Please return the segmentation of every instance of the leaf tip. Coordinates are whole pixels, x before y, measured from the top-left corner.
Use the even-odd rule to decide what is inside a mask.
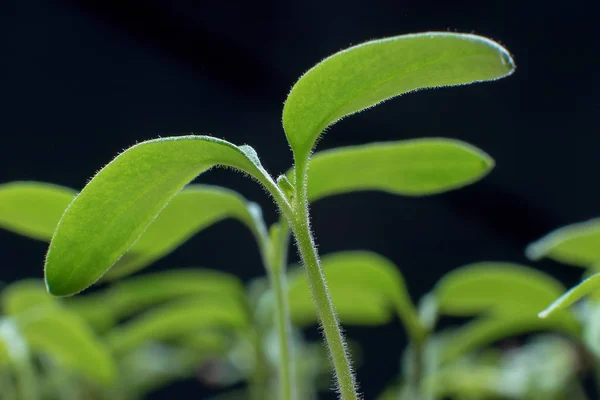
[[[546,319],[552,312],[553,310],[554,309],[550,307],[538,313],[538,318],[542,319]]]
[[[52,268],[49,269],[46,263],[44,274],[44,280],[46,288],[49,294],[56,297],[64,297],[73,295],[79,292],[81,290],[75,290],[69,285],[65,284],[65,280],[51,272]]]

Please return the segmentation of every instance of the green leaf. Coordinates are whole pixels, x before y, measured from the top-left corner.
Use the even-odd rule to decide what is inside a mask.
[[[199,268],[180,270],[172,270],[132,277],[115,283],[106,290],[90,294],[64,299],[66,305],[100,331],[106,331],[122,319],[130,317],[146,309],[173,300],[192,297],[197,298],[206,297],[214,301],[222,298],[226,301],[236,300],[243,304],[245,300],[244,287],[239,279],[233,275],[218,271]]]
[[[198,298],[205,296],[211,298],[227,298],[242,303],[245,297],[244,288],[240,280],[236,276],[222,272],[208,269],[195,268],[184,270],[172,270],[130,278],[126,280],[118,282],[106,291],[104,298],[107,304],[112,310],[118,319],[131,316],[146,308],[174,299],[193,296]]]
[[[480,179],[492,169],[495,163],[488,155],[473,146],[457,140],[437,138],[435,139],[420,139],[346,147],[316,153],[312,158],[308,175],[308,200],[315,201],[327,196],[357,191],[377,190],[399,195],[420,196],[439,193],[465,186]]]
[[[62,215],[76,193],[73,189],[47,183],[28,181],[13,182],[0,185],[0,227],[35,239],[46,241],[50,240]]]
[[[389,322],[395,311],[399,315],[412,338],[422,338],[423,332],[418,320],[417,313],[404,284],[404,280],[397,267],[387,259],[375,253],[363,251],[347,251],[328,255],[322,258],[321,264],[327,280],[332,298],[341,321],[346,324],[377,325]],[[304,271],[299,272],[289,280],[289,294],[291,315],[294,322],[300,325],[305,325],[317,322],[317,317]]]
[[[503,318],[485,317],[479,318],[452,333],[443,347],[442,358],[442,362],[450,362],[469,352],[486,347],[502,339],[522,334],[548,330],[558,330],[574,337],[578,336],[578,330],[565,325],[557,325],[552,319],[533,319],[523,315],[509,318]]]
[[[109,384],[116,378],[116,368],[113,360],[108,350],[103,343],[99,341],[81,319],[74,314],[56,305],[47,305],[42,307],[38,307],[29,312],[21,314],[15,317],[20,330],[33,350],[47,354],[61,363],[84,374],[89,378],[101,384]]]
[[[58,296],[72,295],[86,288],[98,280],[136,241],[175,194],[199,174],[216,165],[232,167],[249,174],[271,190],[275,185],[261,165],[253,149],[247,146],[239,147],[225,141],[205,136],[183,136],[146,141],[132,147],[113,160],[92,179],[70,205],[61,219],[50,245],[45,266],[46,283],[50,292]]]
[[[527,255],[531,260],[536,260],[547,257],[560,262],[576,266],[586,267],[590,267],[600,261],[600,218],[566,226],[555,231],[529,245],[526,250]]]
[[[283,123],[287,138],[293,150],[297,165],[304,165],[323,130],[343,117],[373,106],[387,99],[420,89],[465,84],[502,78],[512,73],[515,67],[508,51],[498,44],[481,36],[446,32],[429,32],[392,37],[364,43],[334,54],[315,66],[302,76],[292,89],[286,101],[283,112]]]
[[[546,318],[559,310],[565,309],[567,308],[585,296],[591,294],[600,290],[600,272],[583,281],[569,290],[553,302],[545,309],[539,313],[539,318]]]
[[[56,299],[48,294],[41,280],[28,279],[15,282],[4,289],[1,293],[2,309],[5,314],[13,316],[27,311],[37,306],[51,304],[55,304]]]
[[[106,273],[105,278],[114,279],[130,274],[154,262],[172,251],[200,231],[222,220],[229,218],[236,218],[248,227],[258,239],[263,232],[259,230],[263,227],[256,223],[257,213],[260,217],[260,209],[258,205],[248,202],[240,195],[233,191],[215,186],[201,185],[189,185],[176,195],[159,214],[143,233],[127,253]]]
[[[485,312],[489,312],[497,315],[520,315],[535,316],[551,302],[564,292],[564,288],[557,280],[542,272],[516,264],[500,262],[481,262],[468,265],[452,271],[445,275],[438,283],[433,291],[438,300],[439,313],[456,316],[470,316]]]
[[[112,330],[107,337],[111,348],[117,353],[123,353],[152,341],[179,340],[207,329],[216,329],[243,330],[248,328],[249,320],[246,310],[241,307],[239,303],[232,300],[228,301],[224,298],[220,299],[201,299],[188,299],[170,303],[150,310],[126,324]]]

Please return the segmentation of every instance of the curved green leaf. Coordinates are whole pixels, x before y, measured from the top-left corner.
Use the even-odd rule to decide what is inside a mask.
[[[458,140],[436,138],[410,140],[386,143],[378,143],[340,148],[316,153],[311,159],[307,188],[309,201],[315,201],[323,197],[355,191],[378,190],[394,194],[410,196],[419,196],[435,194],[458,188],[477,181],[489,172],[494,165],[493,160],[481,150]]]
[[[28,181],[18,181],[0,185],[0,228],[10,230],[25,236],[40,240],[47,241],[51,239],[60,218],[76,193],[73,189],[47,183]]]
[[[283,123],[287,138],[293,150],[297,166],[304,164],[323,130],[343,117],[373,106],[387,99],[419,89],[465,84],[502,78],[513,72],[515,67],[508,51],[498,44],[481,36],[446,32],[429,32],[392,37],[363,43],[332,55],[312,68],[299,79],[292,89],[286,101],[283,112]]]
[[[347,251],[328,255],[322,258],[321,264],[326,277],[332,298],[341,321],[346,324],[377,325],[389,322],[394,312],[398,313],[411,337],[416,338],[422,337],[423,331],[418,319],[416,311],[405,286],[404,280],[396,266],[385,258],[375,253],[364,251]],[[301,271],[289,281],[289,299],[292,318],[297,323],[303,325],[317,322],[316,313],[305,274]]]
[[[526,253],[529,258],[533,260],[537,260],[546,257],[567,264],[584,267],[590,267],[595,264],[600,262],[600,219],[593,219],[585,222],[573,224],[559,229],[534,242],[527,247]]]
[[[600,291],[600,272],[586,279],[569,290],[553,302],[545,309],[539,313],[539,318],[546,318],[559,310],[565,309],[567,308],[585,296]]]
[[[27,311],[39,305],[54,304],[57,300],[48,294],[41,280],[28,279],[15,282],[4,289],[1,293],[2,309],[5,314],[13,316]]]
[[[148,227],[134,244],[113,267],[106,273],[105,278],[114,279],[130,274],[150,264],[169,253],[186,241],[195,234],[211,225],[228,218],[235,218],[245,224],[258,239],[265,233],[261,232],[262,226],[256,222],[256,213],[260,214],[260,209],[257,205],[248,202],[239,194],[231,190],[215,186],[201,185],[189,185],[175,196]]]
[[[34,308],[31,312],[20,314],[15,317],[20,330],[33,350],[45,353],[67,366],[84,374],[89,378],[101,384],[109,384],[116,378],[116,367],[110,353],[103,343],[99,341],[85,323],[74,314],[56,305],[48,305]]]
[[[481,262],[468,265],[452,271],[445,275],[438,283],[434,289],[434,293],[438,300],[439,312],[446,315],[463,316],[470,316],[485,312],[502,315],[525,315],[534,316],[564,292],[564,288],[557,280],[542,272],[516,264],[500,262]]]
[[[175,194],[199,174],[216,165],[232,167],[247,173],[272,190],[275,185],[261,165],[253,149],[247,146],[239,147],[225,141],[205,136],[182,136],[143,142],[130,148],[117,157],[95,176],[69,206],[60,221],[49,248],[45,266],[46,283],[51,294],[61,296],[72,295],[86,288],[95,282],[131,247]]]
[[[223,328],[230,329],[247,329],[249,322],[249,317],[245,309],[241,307],[239,303],[232,300],[228,301],[224,298],[215,301],[215,299],[188,299],[168,304],[148,311],[126,324],[112,330],[107,337],[109,344],[115,352],[121,353],[140,346],[147,342],[181,339],[202,330]]]

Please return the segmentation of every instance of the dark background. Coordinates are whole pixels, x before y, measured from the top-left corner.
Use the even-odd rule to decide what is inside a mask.
[[[122,150],[139,141],[161,136],[205,133],[255,147],[268,170],[276,175],[289,167],[292,159],[280,123],[282,103],[298,76],[327,55],[362,41],[391,35],[431,30],[473,32],[498,40],[512,52],[519,68],[513,76],[498,82],[409,94],[334,125],[320,143],[319,149],[366,142],[437,136],[459,138],[482,148],[494,157],[498,166],[485,180],[463,190],[427,198],[400,198],[374,192],[328,198],[313,206],[313,223],[321,254],[348,249],[370,249],[391,258],[401,269],[415,298],[425,293],[444,272],[470,262],[488,260],[527,262],[522,251],[529,242],[559,226],[597,216],[600,211],[599,158],[600,138],[596,122],[600,112],[598,66],[598,24],[594,12],[582,2],[386,1],[324,0],[247,2],[157,1],[78,1],[2,0],[0,4],[0,182],[31,179],[81,188],[90,176]],[[248,279],[262,274],[260,261],[250,234],[236,222],[225,221],[208,229],[150,269],[198,265],[228,270]],[[398,359],[406,341],[399,323],[381,329],[347,328],[348,336],[363,343],[365,363],[357,370],[363,392],[369,400],[397,373]],[[41,276],[46,245],[0,231],[0,281]],[[254,183],[229,171],[217,170],[200,177],[198,181],[228,186],[263,205],[269,223],[277,216],[263,191]],[[202,388],[187,382],[158,393],[152,398],[202,398]],[[577,281],[581,271],[547,261],[534,263],[569,285]],[[308,334],[317,339],[316,329]]]

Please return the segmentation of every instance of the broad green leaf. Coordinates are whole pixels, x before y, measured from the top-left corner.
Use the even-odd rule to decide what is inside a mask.
[[[56,303],[56,299],[48,294],[41,280],[28,279],[15,282],[4,289],[1,293],[2,309],[4,314],[13,316],[27,311],[37,306]]]
[[[263,227],[256,223],[256,213],[260,213],[260,208],[256,205],[248,202],[240,195],[233,191],[215,186],[201,185],[189,185],[174,197],[147,228],[131,248],[106,274],[104,278],[115,279],[130,274],[150,264],[169,253],[186,241],[195,234],[211,225],[228,218],[236,218],[246,225],[258,239],[264,233],[258,231]]]
[[[46,241],[50,240],[62,215],[76,193],[73,189],[47,183],[28,181],[19,181],[0,185],[0,227],[35,239]]]
[[[446,32],[428,32],[393,37],[363,43],[332,55],[315,66],[302,76],[293,87],[286,101],[283,112],[283,123],[287,138],[293,150],[297,165],[303,165],[308,158],[318,138],[327,127],[345,116],[373,106],[387,99],[420,89],[456,85],[499,79],[512,73],[515,68],[513,61],[507,50],[495,42],[480,36]]]
[[[537,260],[546,257],[567,264],[583,267],[590,267],[600,262],[600,218],[580,223],[573,224],[559,229],[534,242],[527,247],[526,253],[529,258],[533,260]]]
[[[118,319],[131,316],[146,308],[174,299],[193,296],[198,297],[204,296],[215,299],[226,298],[239,301],[242,305],[244,298],[244,288],[241,282],[236,276],[215,270],[195,268],[184,270],[173,270],[133,277],[116,283],[107,290],[104,296],[107,306],[111,308]]]
[[[576,338],[579,332],[576,327],[558,324],[551,319],[533,319],[526,316],[516,316],[509,318],[481,317],[456,330],[446,341],[442,353],[442,362],[450,362],[455,360],[463,355],[475,350],[483,348],[503,339],[522,334],[547,330],[560,331]]]
[[[455,189],[477,181],[489,172],[495,163],[490,157],[479,149],[457,140],[437,138],[435,139],[420,139],[346,147],[316,153],[312,158],[308,174],[308,200],[314,201],[327,196],[357,191],[377,190],[399,195],[414,196],[430,195]]]
[[[189,336],[194,333],[209,329],[218,329],[243,330],[248,328],[249,320],[246,310],[242,308],[238,302],[221,299],[216,300],[202,299],[188,299],[167,304],[150,310],[130,322],[112,330],[107,337],[111,348],[117,353],[122,353],[152,341],[178,340]]]
[[[105,344],[98,340],[86,324],[74,314],[56,305],[47,305],[42,307],[37,307],[30,312],[24,313],[15,317],[20,330],[33,350],[47,354],[59,362],[86,375],[90,379],[102,384],[109,384],[117,377],[114,362]]]
[[[468,265],[452,271],[447,274],[439,281],[434,290],[434,294],[438,300],[439,312],[446,315],[463,316],[470,316],[485,312],[490,312],[497,315],[525,315],[534,316],[564,292],[564,287],[556,280],[550,276],[540,271],[515,264],[502,262],[481,262]]]
[[[586,279],[566,292],[564,294],[554,301],[545,309],[539,313],[539,318],[546,318],[559,310],[565,309],[567,308],[585,296],[600,291],[600,272]]]
[[[395,265],[385,258],[375,253],[363,251],[347,251],[328,255],[322,258],[321,264],[328,282],[330,292],[337,311],[342,322],[348,324],[354,324],[377,325],[389,322],[394,312],[399,315],[412,338],[420,338],[423,334],[415,308],[406,289],[403,278]],[[303,271],[292,278],[289,283],[289,294],[291,314],[295,322],[303,325],[317,322],[317,318],[306,277]]]
[[[172,198],[179,191],[199,174],[216,165],[231,167],[247,173],[271,189],[275,185],[261,165],[253,149],[247,146],[237,146],[225,141],[205,136],[183,136],[148,141],[135,145],[118,156],[94,177],[68,207],[61,219],[51,242],[45,264],[45,274],[48,290],[54,295],[61,296],[72,295],[86,288],[98,280],[135,242]]]

